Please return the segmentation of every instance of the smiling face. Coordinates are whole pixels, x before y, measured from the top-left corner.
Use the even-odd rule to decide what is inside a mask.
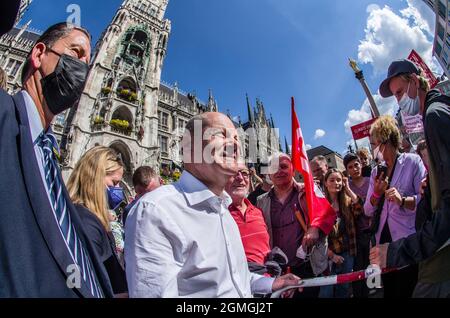
[[[228,177],[233,176],[237,173],[238,169],[239,147],[239,140],[237,131],[233,124],[227,116],[219,113],[210,113],[208,115],[207,126],[204,132],[203,147],[203,161],[206,165],[211,178],[220,174]]]
[[[325,181],[325,185],[327,189],[330,194],[336,194],[340,192],[342,190],[343,186],[343,177],[341,173],[337,172],[334,172],[329,174]]]
[[[248,169],[244,165],[240,165],[238,173],[230,178],[225,188],[226,192],[230,195],[234,203],[240,202],[242,200],[248,195],[250,184],[250,174]]]
[[[275,187],[281,187],[289,185],[293,182],[294,172],[293,166],[291,161],[287,158],[282,156],[279,160],[279,166],[277,172],[271,175],[270,174],[270,178],[273,183]]]

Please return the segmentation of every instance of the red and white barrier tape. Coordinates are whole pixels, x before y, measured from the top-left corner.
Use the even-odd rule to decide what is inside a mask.
[[[351,283],[357,281],[364,280],[375,277],[379,275],[399,270],[401,270],[397,268],[393,269],[384,269],[382,270],[378,267],[369,266],[366,270],[362,270],[360,271],[343,274],[321,277],[314,278],[301,280],[298,285],[286,287],[271,294],[271,298],[280,298],[282,294],[288,290],[293,289],[312,287],[319,287],[324,286]]]

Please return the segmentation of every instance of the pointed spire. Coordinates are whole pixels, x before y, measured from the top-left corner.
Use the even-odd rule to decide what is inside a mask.
[[[250,126],[253,126],[254,122],[254,117],[252,109],[249,98],[248,94],[246,92],[247,109],[248,115],[248,119],[250,123]]]
[[[265,109],[264,105],[262,101],[260,101],[262,114],[265,120],[266,119],[267,119],[265,111]]]
[[[134,0],[124,0],[122,6],[127,6],[131,7],[132,4],[134,4]]]
[[[259,98],[257,98],[256,101],[257,107],[256,105],[257,111],[257,121],[260,126],[264,124],[265,118],[263,116],[263,111],[261,106],[261,102]]]
[[[207,90],[209,91],[209,101],[212,101],[213,99],[212,89]]]
[[[270,116],[270,126],[273,130],[275,128],[274,121],[271,113]]]
[[[19,23],[33,1],[34,0],[21,0],[20,3],[19,9],[14,25],[15,27]]]
[[[175,105],[178,105],[179,95],[178,83],[176,80],[173,87],[173,97]]]
[[[218,107],[216,102],[213,96],[212,89],[209,89],[208,106],[208,111],[211,112],[218,112]]]
[[[23,34],[28,28],[32,21],[33,20],[29,20],[26,24],[23,25],[21,29],[18,33],[15,38],[16,41],[20,39],[20,38]]]

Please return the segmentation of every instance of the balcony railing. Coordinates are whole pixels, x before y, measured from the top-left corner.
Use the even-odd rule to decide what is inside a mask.
[[[134,134],[131,128],[127,128],[119,127],[118,126],[105,123],[94,123],[92,126],[92,132],[111,132],[130,137]]]
[[[168,158],[169,158],[169,155],[167,151],[161,151],[161,157]]]
[[[111,126],[111,131],[113,132],[127,136],[131,136],[132,132],[131,130],[119,128],[117,127]]]
[[[62,125],[58,124],[54,124],[52,128],[54,132],[62,133],[64,129],[64,127]]]

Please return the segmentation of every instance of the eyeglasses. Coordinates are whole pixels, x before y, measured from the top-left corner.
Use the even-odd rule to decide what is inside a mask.
[[[249,179],[250,176],[250,172],[247,170],[241,170],[237,173],[240,174],[241,174],[242,178],[247,179]]]

